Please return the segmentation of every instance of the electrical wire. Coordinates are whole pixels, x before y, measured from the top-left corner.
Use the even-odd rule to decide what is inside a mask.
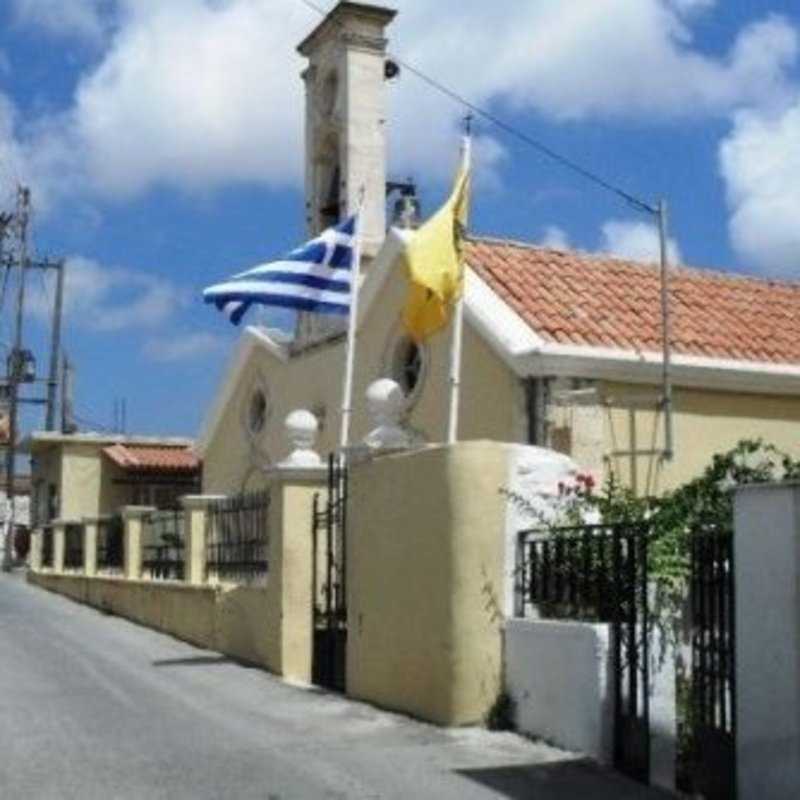
[[[401,66],[431,87],[467,109],[476,116],[485,120],[510,136],[514,137],[553,161],[570,170],[601,188],[612,193],[636,210],[656,216],[659,212],[658,208],[628,192],[573,160],[562,155],[552,148],[482,107],[423,71],[395,53],[386,54]],[[302,4],[323,17],[327,17],[330,12],[312,0],[297,0]]]

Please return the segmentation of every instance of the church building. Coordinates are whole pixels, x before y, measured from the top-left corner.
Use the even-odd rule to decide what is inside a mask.
[[[762,438],[800,457],[800,286],[682,266],[671,268],[669,297],[672,311],[673,453],[667,453],[663,415],[660,276],[657,266],[471,234],[466,246],[465,317],[459,438],[535,444],[561,451],[601,478],[610,469],[639,493],[659,493],[696,476],[715,454],[732,448],[741,438]],[[387,32],[396,12],[370,4],[341,1],[298,47],[308,64],[302,76],[306,86],[306,219],[310,237],[354,212],[363,186],[363,257],[351,440],[358,442],[372,429],[364,398],[369,384],[385,376],[397,382],[404,392],[404,421],[419,444],[444,442],[447,430],[450,328],[418,346],[406,335],[400,318],[408,287],[400,255],[403,239],[393,228],[414,226],[415,201],[408,188],[387,182],[386,154],[392,138],[386,95],[399,67],[387,55]],[[338,441],[345,352],[343,319],[301,314],[292,340],[256,325],[244,329],[198,441],[204,463],[203,492],[236,493],[262,486],[266,468],[287,456],[284,419],[297,408],[312,412],[320,422],[319,452],[333,451]],[[397,197],[399,213],[386,214]]]

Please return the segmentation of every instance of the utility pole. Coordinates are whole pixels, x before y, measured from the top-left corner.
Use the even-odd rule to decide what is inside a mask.
[[[58,385],[63,307],[63,298],[65,271],[65,262],[61,260],[52,266],[57,272],[52,328],[47,399],[46,430],[51,431],[55,430],[56,416],[56,405]]]
[[[11,269],[11,263],[6,261],[4,248],[6,236],[11,223],[13,219],[13,215],[4,213],[0,215],[0,266],[5,267],[6,272],[4,276],[3,291],[3,296],[5,293],[5,289]],[[7,494],[3,504],[3,524],[6,530],[0,529],[0,536],[2,536],[4,545],[7,544],[9,525],[10,527],[10,506]],[[10,425],[7,431],[8,439],[5,443],[6,448],[10,446],[12,432]],[[0,429],[0,437],[3,437],[3,431]],[[6,354],[10,357],[10,353]],[[4,444],[1,440],[0,444]]]
[[[73,433],[75,429],[73,418],[73,400],[72,398],[73,386],[72,380],[73,368],[66,354],[63,355],[62,375],[62,382],[61,395],[62,399],[61,410],[61,433]]]
[[[19,272],[13,348],[9,358],[8,380],[10,409],[9,414],[9,438],[6,454],[6,491],[8,514],[2,569],[6,571],[10,570],[13,560],[13,540],[16,506],[15,502],[16,452],[18,421],[18,402],[19,384],[23,377],[22,373],[25,367],[22,352],[23,314],[25,298],[25,282],[28,263],[28,251],[27,240],[30,209],[30,191],[27,187],[19,186],[17,192],[17,205],[14,217],[16,225],[19,250],[17,260]]]
[[[664,418],[664,440],[663,459],[670,462],[674,455],[674,432],[673,407],[671,357],[671,308],[669,288],[669,280],[670,276],[668,251],[667,214],[667,202],[662,199],[657,206],[658,228],[659,233],[661,289],[662,323],[662,345],[663,349],[662,366],[662,410]]]

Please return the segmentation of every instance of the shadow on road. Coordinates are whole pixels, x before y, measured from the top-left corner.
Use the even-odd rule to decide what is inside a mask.
[[[204,666],[230,664],[238,663],[233,660],[224,656],[197,656],[192,657],[168,659],[158,660],[151,662],[153,667],[190,666]]]
[[[474,781],[512,800],[576,800],[583,798],[594,800],[667,800],[675,795],[636,783],[619,774],[604,769],[588,759],[575,759],[555,763],[507,766],[457,770],[457,774]]]

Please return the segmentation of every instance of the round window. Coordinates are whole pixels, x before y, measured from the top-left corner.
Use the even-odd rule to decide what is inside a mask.
[[[424,355],[423,350],[418,344],[408,337],[403,337],[397,344],[394,351],[391,368],[391,377],[399,384],[407,398],[414,396],[419,389],[423,380],[424,362]]]
[[[247,421],[249,430],[253,434],[257,434],[262,431],[266,423],[268,406],[265,393],[260,389],[256,389],[251,396],[248,409]]]

